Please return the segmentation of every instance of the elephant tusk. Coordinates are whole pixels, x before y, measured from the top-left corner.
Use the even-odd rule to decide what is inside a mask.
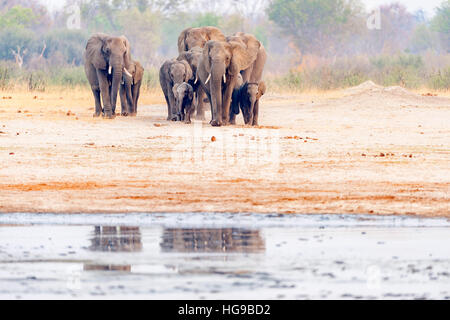
[[[224,73],[223,78],[225,85],[226,83],[226,75]]]
[[[124,68],[124,72],[128,77],[132,78],[132,76],[126,68]]]
[[[112,67],[113,66],[109,65],[108,72],[109,76],[112,72]]]
[[[205,82],[206,85],[209,81],[211,77],[211,72]]]
[[[198,81],[198,74],[195,79],[194,83],[195,85]]]

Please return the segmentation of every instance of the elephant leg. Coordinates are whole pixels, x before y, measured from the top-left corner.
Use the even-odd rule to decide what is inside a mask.
[[[253,120],[252,125],[254,126],[258,126],[258,122],[259,106],[259,101],[258,99],[255,103],[253,113]]]
[[[205,116],[204,103],[205,93],[203,88],[201,87],[203,86],[199,86],[196,93],[197,97],[196,114],[196,119],[199,120],[205,120]]]
[[[170,103],[169,98],[166,92],[164,92],[165,99],[168,107],[168,113],[167,120],[170,120],[171,116],[171,114]]]
[[[100,88],[96,70],[91,64],[87,64],[86,66],[85,64],[85,72],[89,82],[91,86],[91,90],[92,90],[95,102],[95,111],[93,115],[95,117],[99,117],[102,113],[102,107],[100,95]]]
[[[169,86],[168,94],[169,102],[169,119],[167,120],[178,121],[179,119],[179,114],[177,114],[176,109],[175,111],[176,107],[175,96],[174,96],[172,88],[174,86]]]
[[[120,93],[121,110],[122,115],[127,115],[123,113],[128,109],[127,107],[126,90],[124,87],[124,85],[121,85],[120,88],[119,95]]]
[[[138,83],[133,86],[132,94],[133,98],[133,106],[131,111],[131,115],[134,116],[137,114],[137,105],[140,93],[140,83]]]
[[[230,124],[235,125],[236,123],[236,115],[232,110],[230,113]]]
[[[110,119],[114,117],[112,108],[111,104],[110,89],[106,73],[106,71],[98,70],[97,69],[97,74],[99,82],[100,90],[103,103],[104,107],[104,111],[105,117]]]
[[[122,108],[121,112],[123,116],[127,116],[131,114],[129,113],[132,113],[133,107],[133,103],[132,86],[133,86],[130,79],[126,79],[123,86],[124,86],[125,91],[126,103],[125,108]]]
[[[99,117],[102,113],[102,108],[100,94],[100,88],[93,88],[92,91],[94,96],[95,102],[95,111],[93,116],[95,117]]]
[[[186,124],[190,124],[191,122],[191,117],[195,109],[193,103],[191,103],[191,104],[187,106],[186,111],[185,122]]]

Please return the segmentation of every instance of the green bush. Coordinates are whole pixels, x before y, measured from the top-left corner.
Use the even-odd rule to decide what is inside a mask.
[[[65,67],[56,69],[51,71],[49,80],[50,84],[54,85],[58,85],[67,86],[71,87],[88,85],[88,81],[83,66],[79,66],[77,67]]]
[[[440,69],[437,73],[431,75],[427,84],[431,88],[438,90],[449,90],[450,88],[450,67],[448,67],[448,68],[441,71]]]
[[[160,86],[159,79],[159,71],[156,67],[145,68],[144,75],[142,84],[142,88],[148,90],[156,88]]]

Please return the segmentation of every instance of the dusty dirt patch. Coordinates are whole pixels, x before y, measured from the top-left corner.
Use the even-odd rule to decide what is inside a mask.
[[[206,123],[189,125],[165,122],[166,109],[159,96],[144,98],[150,105],[139,107],[137,118],[93,119],[88,94],[80,100],[70,99],[70,92],[61,97],[19,97],[13,93],[1,94],[12,99],[0,100],[0,212],[178,212],[201,211],[236,212],[325,213],[406,214],[432,216],[450,216],[450,127],[450,99],[439,96],[426,96],[409,92],[399,87],[385,88],[367,83],[357,87],[333,94],[286,95],[268,94],[263,98],[259,128],[245,128],[239,115],[237,127],[212,128]]]

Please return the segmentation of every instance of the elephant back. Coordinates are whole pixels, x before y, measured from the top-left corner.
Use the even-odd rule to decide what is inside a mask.
[[[223,34],[218,28],[210,26],[206,26],[204,27],[192,28],[188,28],[182,31],[178,39],[178,50],[180,54],[184,51],[188,51],[194,47],[199,46],[197,47],[203,48],[206,42],[210,40],[216,40],[225,41],[226,37]]]

